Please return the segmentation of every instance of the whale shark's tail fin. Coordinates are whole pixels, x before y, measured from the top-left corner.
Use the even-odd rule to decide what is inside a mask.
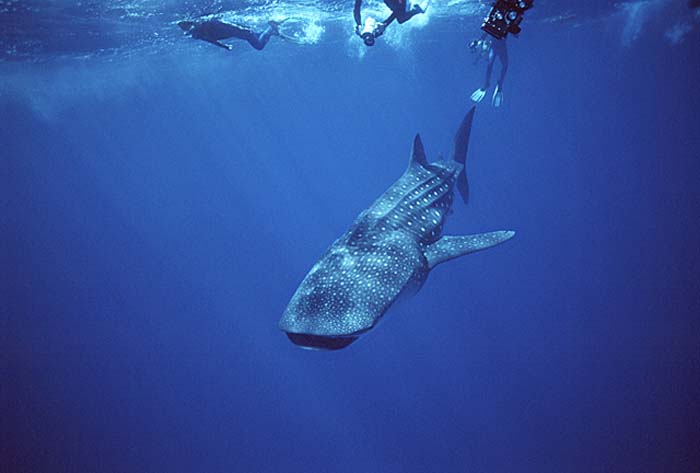
[[[469,187],[466,172],[466,160],[471,129],[475,110],[473,106],[465,116],[459,128],[455,137],[455,143],[453,159],[463,165],[463,167],[457,178],[456,186],[466,204],[468,203],[469,195]]]
[[[468,254],[495,246],[510,239],[515,235],[515,231],[495,231],[493,232],[461,236],[444,236],[428,246],[424,252],[426,258],[430,269],[443,262]]]

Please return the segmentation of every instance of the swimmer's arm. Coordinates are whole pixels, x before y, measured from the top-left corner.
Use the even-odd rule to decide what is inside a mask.
[[[355,0],[354,8],[353,13],[356,25],[360,26],[362,22],[361,19],[361,11],[360,13],[361,8],[362,0]]]
[[[396,19],[396,14],[394,13],[392,13],[383,23],[385,27],[387,26]]]
[[[231,47],[218,41],[212,40],[204,40],[210,43],[225,49],[227,50],[231,50]]]

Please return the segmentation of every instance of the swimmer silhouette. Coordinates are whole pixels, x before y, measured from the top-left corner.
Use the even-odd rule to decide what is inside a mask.
[[[178,22],[178,26],[187,34],[193,38],[202,40],[231,51],[231,46],[220,42],[220,40],[231,38],[235,38],[245,40],[254,48],[258,50],[263,50],[272,35],[279,35],[278,27],[281,22],[269,21],[269,26],[263,32],[256,32],[251,29],[213,19],[200,22],[186,21]]]

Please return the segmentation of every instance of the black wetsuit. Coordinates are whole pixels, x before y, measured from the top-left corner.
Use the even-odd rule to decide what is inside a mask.
[[[384,0],[385,5],[391,9],[392,13],[383,23],[385,27],[387,26],[396,19],[401,24],[409,20],[415,15],[423,12],[422,8],[416,4],[409,10],[407,9],[409,4],[408,0]],[[357,25],[362,25],[361,16],[361,8],[362,0],[355,0],[354,10],[353,12],[355,21]]]
[[[508,55],[506,45],[506,38],[502,39],[490,39],[490,48],[487,68],[486,72],[485,81],[483,89],[488,89],[490,85],[490,81],[494,64],[497,57],[500,60],[501,64],[501,73],[497,84],[500,91],[503,89],[503,83],[508,67]],[[486,37],[484,36],[482,40]]]
[[[197,24],[188,32],[194,38],[209,42],[225,49],[231,49],[226,45],[219,42],[223,39],[236,38],[247,41],[253,47],[258,50],[262,50],[272,36],[276,31],[271,25],[261,33],[257,33],[249,29],[226,23],[216,20],[208,20]]]

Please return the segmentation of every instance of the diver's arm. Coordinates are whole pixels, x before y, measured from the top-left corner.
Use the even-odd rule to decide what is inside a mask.
[[[227,50],[231,50],[231,47],[218,41],[214,40],[204,40],[210,43],[225,49]]]
[[[392,13],[383,23],[385,27],[387,26],[396,19],[396,14],[392,12]]]
[[[361,8],[362,0],[355,0],[354,9],[353,13],[356,25],[356,26],[360,26],[362,24],[361,17]]]

